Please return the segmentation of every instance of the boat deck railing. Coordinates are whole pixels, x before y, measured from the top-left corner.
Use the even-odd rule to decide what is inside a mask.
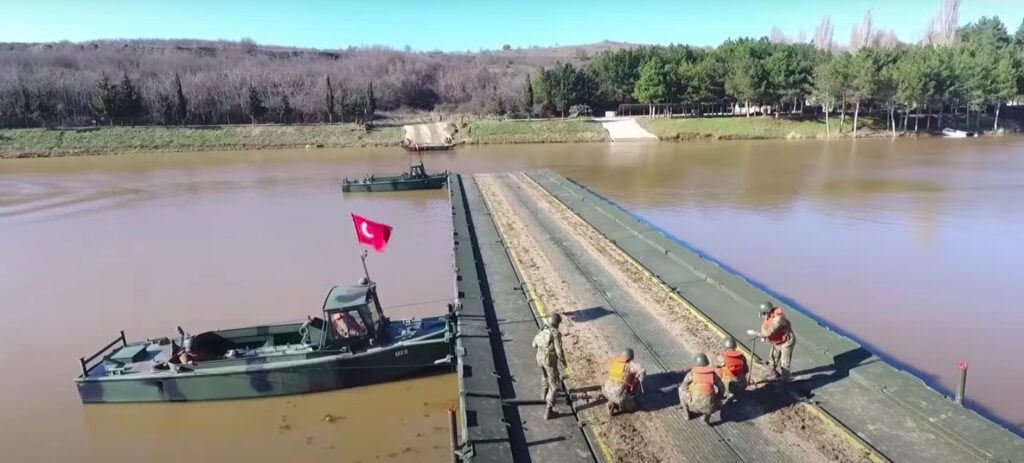
[[[88,367],[89,363],[106,353],[113,347],[120,343],[122,347],[126,347],[127,345],[125,333],[122,329],[117,337],[95,353],[87,357],[80,357],[80,363],[83,377],[87,376],[92,367]]]

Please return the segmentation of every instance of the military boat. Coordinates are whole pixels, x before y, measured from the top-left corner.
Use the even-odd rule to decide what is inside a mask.
[[[91,356],[80,358],[82,374],[74,380],[83,403],[190,401],[251,398],[332,390],[389,381],[432,370],[451,368],[450,336],[454,329],[450,307],[449,315],[431,318],[392,320],[384,315],[377,296],[376,284],[364,279],[356,286],[331,288],[322,308],[322,317],[308,317],[306,321],[204,332],[191,336],[179,327],[177,339],[163,337],[128,343],[124,333]]]
[[[368,175],[358,179],[344,179],[342,184],[343,192],[404,191],[408,190],[441,189],[447,183],[448,172],[427,175],[422,160],[410,164],[409,171],[400,175],[390,176],[382,176]]]

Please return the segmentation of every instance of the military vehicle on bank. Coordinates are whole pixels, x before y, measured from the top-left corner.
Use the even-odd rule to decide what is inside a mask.
[[[363,278],[357,286],[331,288],[322,308],[323,317],[310,317],[303,323],[287,323],[203,332],[191,337],[178,327],[179,339],[163,337],[128,344],[122,330],[119,337],[91,356],[80,358],[82,374],[74,380],[83,403],[189,401],[251,398],[332,390],[388,381],[436,369],[451,368],[450,338],[454,329],[452,314],[432,318],[392,320],[384,315],[377,296],[376,284]]]

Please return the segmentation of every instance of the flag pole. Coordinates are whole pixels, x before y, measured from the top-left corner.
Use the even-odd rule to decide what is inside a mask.
[[[372,282],[368,273],[368,271],[366,263],[366,258],[368,254],[367,250],[365,249],[361,249],[360,253],[360,257],[362,262],[362,265],[364,270],[364,274],[368,282]]]

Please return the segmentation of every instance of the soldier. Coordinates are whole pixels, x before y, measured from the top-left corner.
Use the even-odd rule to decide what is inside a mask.
[[[790,370],[792,354],[796,341],[796,337],[792,330],[790,323],[779,308],[769,301],[760,304],[760,312],[762,323],[760,331],[749,330],[748,334],[760,337],[762,342],[771,343],[771,351],[769,357],[768,365],[785,381],[790,380]]]
[[[699,353],[694,359],[695,365],[685,376],[678,390],[680,406],[686,414],[687,420],[692,419],[691,413],[703,415],[705,423],[710,423],[710,415],[720,408],[725,387],[709,363],[707,356]]]
[[[717,373],[725,386],[725,390],[726,398],[730,398],[746,389],[748,368],[746,357],[736,349],[736,340],[728,336],[723,342],[724,350],[716,357]]]
[[[602,393],[607,400],[609,413],[613,415],[622,411],[630,411],[634,409],[635,401],[635,392],[637,388],[643,389],[641,385],[646,375],[645,369],[634,361],[634,351],[628,347],[620,355],[613,358],[609,370],[609,376],[602,389]]]
[[[531,344],[536,350],[536,359],[542,374],[542,396],[546,404],[546,419],[552,419],[555,415],[554,408],[556,392],[559,387],[560,380],[559,363],[565,365],[565,358],[562,350],[561,335],[558,329],[561,319],[560,313],[553,313],[548,319],[547,325],[536,334]]]

